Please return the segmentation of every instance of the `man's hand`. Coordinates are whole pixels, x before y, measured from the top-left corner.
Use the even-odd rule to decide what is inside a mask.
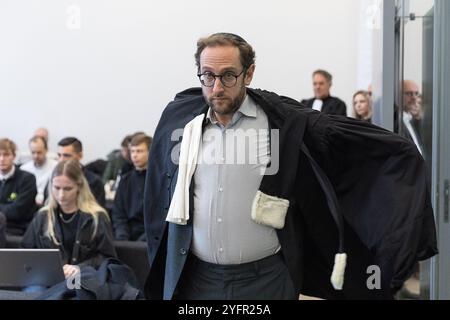
[[[79,272],[79,267],[77,266],[67,264],[63,266],[63,268],[64,274],[66,279],[75,275],[75,274]]]

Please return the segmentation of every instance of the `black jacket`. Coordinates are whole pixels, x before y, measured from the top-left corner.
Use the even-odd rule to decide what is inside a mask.
[[[99,214],[97,230],[93,239],[92,238],[94,227],[94,221],[92,215],[80,212],[78,227],[75,241],[72,252],[72,260],[69,262],[69,255],[62,245],[58,245],[53,242],[50,237],[46,235],[47,225],[47,218],[48,212],[42,209],[35,217],[26,232],[22,240],[21,244],[23,248],[61,249],[60,250],[64,264],[84,266],[88,265],[97,268],[107,257],[116,257],[117,255],[114,247],[111,226],[107,218],[104,214]],[[61,227],[56,216],[55,216],[55,235],[60,244],[62,240]]]
[[[119,260],[112,258],[105,259],[97,270],[89,266],[85,266],[81,268],[80,285],[81,289],[69,289],[65,281],[52,287],[36,298],[38,300],[66,300],[70,299],[75,300],[132,300],[143,299],[143,295],[138,288],[139,286],[133,271],[127,266],[122,263]]]
[[[347,114],[347,109],[346,105],[343,101],[336,97],[332,97],[330,96],[324,99],[323,100],[323,104],[321,112],[331,115],[339,115],[346,116]],[[303,100],[301,103],[305,105],[309,108],[311,109],[315,100],[315,98],[311,98],[313,99]]]
[[[88,182],[90,189],[100,206],[105,207],[106,200],[105,199],[105,192],[103,183],[100,177],[94,173],[88,170],[83,167],[83,171]]]
[[[146,170],[140,172],[134,169],[123,176],[122,176],[116,193],[112,210],[112,221],[115,239],[118,240],[145,241],[145,236],[143,210],[143,202]]]
[[[7,219],[7,226],[8,232],[18,235],[22,235],[24,233],[36,210],[35,198],[37,193],[36,182],[35,176],[16,167],[14,175],[9,179],[4,182],[0,182],[0,212],[3,212]]]
[[[280,169],[276,175],[264,177],[259,191],[290,201],[284,228],[277,231],[284,258],[297,292],[329,299],[389,299],[410,275],[417,261],[427,259],[437,253],[436,232],[423,159],[413,144],[401,137],[368,123],[340,116],[330,116],[305,108],[294,100],[264,91],[248,89],[248,94],[267,114],[271,129],[280,129]],[[181,276],[192,239],[193,208],[190,204],[191,218],[186,227],[165,222],[177,179],[177,166],[171,160],[171,154],[178,141],[171,141],[173,130],[182,128],[197,115],[208,110],[199,87],[178,94],[165,110],[158,125],[150,153],[144,202],[144,214],[149,252],[150,272],[147,284],[147,293],[150,298],[171,299]],[[342,250],[348,254],[343,292],[332,289],[330,280],[335,254]],[[381,290],[371,290],[367,287],[368,267],[378,265],[381,270]],[[342,220],[332,218],[338,207],[343,215]],[[345,243],[340,242],[339,232],[343,232]]]

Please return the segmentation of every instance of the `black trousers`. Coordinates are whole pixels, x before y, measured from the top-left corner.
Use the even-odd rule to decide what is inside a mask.
[[[200,260],[192,254],[189,255],[174,298],[180,300],[297,300],[298,296],[295,291],[292,281],[287,268],[283,260],[281,253],[253,262],[237,265],[218,265],[205,262]]]

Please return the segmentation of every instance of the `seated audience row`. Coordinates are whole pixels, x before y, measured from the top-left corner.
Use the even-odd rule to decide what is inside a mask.
[[[23,235],[35,212],[48,203],[52,190],[49,181],[57,162],[47,156],[48,147],[47,140],[40,136],[34,136],[29,142],[32,160],[24,164],[20,168],[15,166],[16,147],[14,143],[6,138],[0,141],[0,244],[2,246],[2,230],[6,228],[6,233],[13,235]],[[111,198],[111,217],[114,227],[114,235],[117,240],[145,241],[143,222],[143,195],[148,154],[152,138],[141,131],[126,137],[122,143],[124,159],[120,163],[120,169],[117,164],[112,174],[117,174],[115,181],[117,195],[115,200]],[[83,157],[83,147],[81,141],[74,137],[68,137],[61,140],[58,144],[58,158],[60,162],[70,160],[78,164],[96,201],[101,207],[105,208],[105,188],[99,176],[93,174],[80,164]]]

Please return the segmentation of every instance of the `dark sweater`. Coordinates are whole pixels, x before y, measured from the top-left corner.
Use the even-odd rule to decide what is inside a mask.
[[[118,240],[145,241],[145,234],[143,216],[143,195],[145,182],[146,170],[142,171],[133,170],[125,175],[123,175],[117,190],[112,211],[112,219],[115,239]]]
[[[10,178],[2,183],[0,180],[0,211],[6,216],[7,222],[7,233],[18,235],[22,235],[25,231],[28,225],[37,209],[35,202],[35,198],[37,193],[35,176],[33,174],[23,171],[16,167],[14,175]]]
[[[73,252],[73,248],[76,241],[76,233],[77,233],[80,214],[77,212],[71,214],[67,214],[59,210],[57,218],[61,228],[61,241],[64,248],[70,261],[72,260]]]
[[[87,180],[92,193],[96,199],[99,204],[103,207],[105,207],[105,192],[103,183],[100,177],[99,176],[84,168],[83,167],[83,171]]]

